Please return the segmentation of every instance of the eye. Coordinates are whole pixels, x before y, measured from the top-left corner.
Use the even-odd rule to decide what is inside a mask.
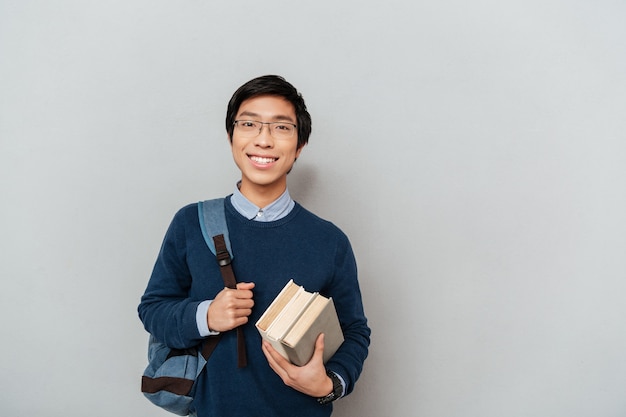
[[[244,128],[253,128],[257,127],[257,123],[254,121],[246,120],[245,120],[237,122]]]
[[[293,125],[289,124],[277,123],[275,125],[275,130],[279,131],[282,133],[289,133],[294,129]]]

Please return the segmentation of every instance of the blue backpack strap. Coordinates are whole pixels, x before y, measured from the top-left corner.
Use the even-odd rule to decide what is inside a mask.
[[[230,244],[229,236],[224,211],[224,198],[219,198],[215,199],[198,202],[198,212],[200,227],[204,238],[207,245],[213,254],[216,254],[215,246],[212,237],[220,234],[224,235],[226,246],[232,258],[234,257]]]
[[[202,201],[198,203],[198,213],[201,230],[206,243],[210,250],[215,255],[220,266],[220,270],[225,286],[229,288],[236,288],[236,280],[231,265],[231,261],[234,256],[230,244],[224,209],[224,198]],[[238,367],[242,368],[247,366],[246,350],[243,329],[238,326],[237,334]],[[203,344],[202,351],[202,356],[207,359],[219,341],[219,338],[210,338]]]

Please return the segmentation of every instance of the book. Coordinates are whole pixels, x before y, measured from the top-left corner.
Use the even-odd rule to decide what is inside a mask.
[[[325,336],[323,360],[325,364],[338,349],[344,340],[343,335],[332,298],[327,298],[316,292],[308,292],[301,286],[290,280],[280,292],[257,322],[256,326],[263,339],[267,340],[280,354],[294,364],[300,366],[306,365],[314,353],[316,338],[323,332]]]

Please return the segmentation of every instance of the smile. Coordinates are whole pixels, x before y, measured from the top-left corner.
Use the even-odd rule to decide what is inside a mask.
[[[269,164],[274,162],[278,159],[276,158],[265,157],[255,156],[249,156],[250,159],[254,162],[260,164]]]

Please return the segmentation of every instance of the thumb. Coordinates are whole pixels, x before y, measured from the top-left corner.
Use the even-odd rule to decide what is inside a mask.
[[[324,344],[324,340],[325,336],[322,332],[316,340],[314,353],[312,359],[316,361],[323,362]]]

